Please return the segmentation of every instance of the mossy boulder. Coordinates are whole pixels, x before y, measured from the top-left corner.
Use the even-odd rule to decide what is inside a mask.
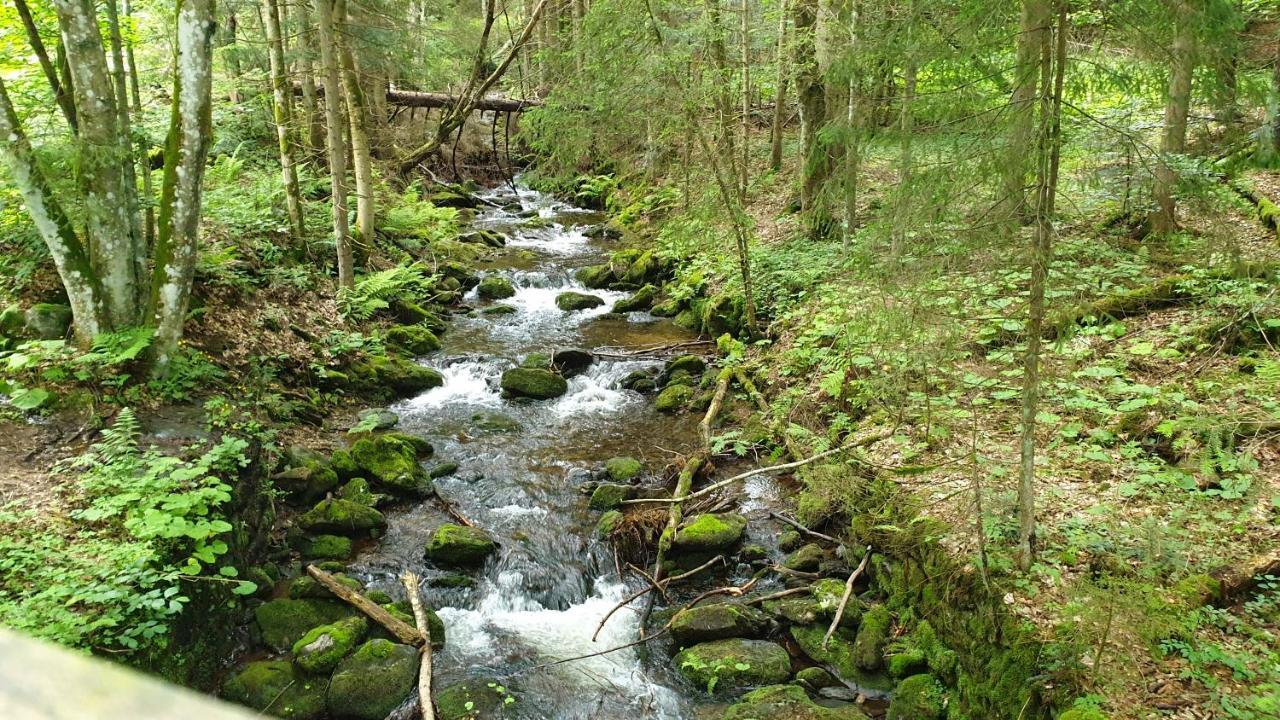
[[[352,479],[359,476],[360,472],[359,468],[351,457],[350,452],[345,449],[337,449],[331,454],[329,462],[330,466],[337,474],[340,480],[345,481]]]
[[[515,289],[511,281],[506,278],[499,275],[488,275],[481,280],[477,287],[477,293],[481,298],[493,300],[498,300],[513,297],[516,293]]]
[[[657,317],[670,318],[676,317],[682,309],[681,303],[673,299],[669,299],[654,305],[648,310],[651,314]]]
[[[693,397],[695,391],[687,385],[670,385],[660,392],[655,400],[655,408],[660,412],[671,414],[679,412],[685,408]]]
[[[271,476],[272,482],[277,489],[285,493],[289,501],[301,503],[315,502],[337,487],[340,481],[338,475],[328,464],[316,463],[309,463],[286,469]]]
[[[634,490],[630,485],[611,483],[601,483],[592,493],[589,503],[589,509],[603,511],[616,509],[621,506],[622,502],[632,496]]]
[[[471,415],[471,428],[473,432],[484,434],[493,434],[516,433],[523,430],[523,426],[515,419],[500,413],[487,411],[483,411]]]
[[[401,298],[391,302],[389,310],[396,322],[405,325],[414,325],[425,321],[431,313],[417,303],[412,301]]]
[[[608,459],[605,463],[605,469],[610,478],[616,482],[626,482],[631,480],[638,476],[642,471],[643,467],[639,460],[629,457],[616,457]]]
[[[422,324],[416,324],[393,327],[385,333],[384,338],[388,344],[410,355],[424,355],[440,349],[442,344],[436,334]]]
[[[339,663],[331,678],[327,695],[330,713],[338,717],[359,720],[382,720],[411,694],[416,685],[420,659],[416,648],[382,639],[369,640]]]
[[[426,547],[426,557],[434,562],[446,565],[467,567],[480,565],[497,550],[497,544],[487,533],[479,529],[449,523],[440,526],[433,534]]]
[[[442,185],[423,198],[438,208],[445,207],[463,209],[471,209],[479,207],[481,201],[461,187],[449,185]]]
[[[590,309],[604,305],[605,301],[600,297],[593,295],[569,291],[561,293],[556,297],[555,302],[558,308],[566,312],[571,312]]]
[[[328,625],[317,627],[306,633],[292,648],[295,664],[304,671],[314,674],[327,674],[335,668],[341,659],[348,655],[363,639],[368,630],[369,622],[362,616],[352,616]]]
[[[817,667],[808,667],[797,672],[794,679],[795,682],[814,692],[829,687],[838,687],[843,684],[827,670]]]
[[[630,296],[616,302],[613,308],[613,312],[620,313],[649,310],[652,306],[658,294],[658,288],[653,285],[646,285]]]
[[[710,335],[717,337],[724,334],[737,335],[742,330],[743,302],[740,297],[722,294],[709,299],[705,305],[702,316],[702,327]]]
[[[394,412],[386,408],[368,408],[359,412],[357,416],[358,420],[356,426],[369,431],[385,431],[394,428],[399,422],[399,416]]]
[[[551,368],[551,355],[540,352],[532,352],[525,356],[519,363],[519,368],[540,369],[546,370]]]
[[[326,709],[326,692],[329,678],[308,677],[287,660],[263,660],[248,663],[233,672],[224,682],[221,694],[223,698],[275,717],[307,720],[324,717]]]
[[[622,282],[638,286],[642,286],[651,283],[657,284],[661,281],[662,271],[662,266],[652,251],[645,251],[631,263],[621,278]]]
[[[365,476],[398,493],[430,494],[431,489],[430,479],[417,460],[421,457],[428,456],[434,452],[430,444],[423,440],[400,434],[385,434],[360,439],[353,445],[350,452],[353,460]]]
[[[917,674],[902,680],[895,689],[886,720],[942,720],[946,715],[946,690],[932,674]]]
[[[551,367],[566,378],[571,378],[586,371],[594,363],[594,357],[590,352],[580,349],[565,348],[556,350],[551,359]]]
[[[699,605],[679,612],[671,620],[671,632],[677,643],[686,646],[709,641],[733,638],[753,638],[762,636],[769,628],[769,618],[760,610],[736,603],[726,602]]]
[[[702,357],[690,354],[677,357],[668,362],[664,367],[660,382],[665,384],[677,373],[683,372],[692,377],[699,377],[705,372],[706,362]]]
[[[372,492],[366,479],[362,478],[354,478],[338,489],[337,494],[339,498],[369,506],[374,507],[386,497]]]
[[[298,525],[307,532],[318,534],[332,534],[348,536],[364,536],[376,534],[385,529],[387,524],[383,515],[372,507],[349,500],[337,498],[329,498],[322,501],[298,519]]]
[[[441,720],[487,720],[504,717],[504,711],[515,703],[513,694],[500,682],[472,679],[442,687],[436,694],[437,717]]]
[[[323,585],[309,575],[304,574],[295,578],[289,583],[288,594],[290,598],[297,599],[313,598],[320,599],[336,599],[334,595]],[[363,586],[359,581],[339,572],[331,574],[335,581],[348,588],[359,592],[363,592]]]
[[[830,578],[816,580],[810,588],[811,595],[816,603],[815,607],[817,615],[826,620],[833,618],[844,595],[845,587],[845,582]],[[861,621],[863,610],[862,601],[853,593],[846,604],[841,619],[841,626],[855,631]]]
[[[796,685],[773,685],[755,690],[746,694],[720,716],[720,720],[869,720],[868,716],[856,705],[848,704],[832,707],[820,706],[810,699],[805,690]]]
[[[715,552],[728,549],[735,545],[742,537],[747,525],[747,519],[739,514],[726,513],[724,514],[701,514],[691,517],[678,529],[673,538],[672,545],[673,549],[686,552]]]
[[[350,378],[355,387],[383,395],[398,396],[412,395],[442,386],[444,382],[443,376],[439,371],[419,365],[403,357],[394,356],[372,355],[350,365]]]
[[[481,313],[485,315],[505,315],[516,314],[519,310],[515,307],[510,305],[500,304],[496,304],[482,309]]]
[[[9,305],[0,312],[0,337],[12,339],[18,339],[22,337],[25,331],[25,315],[21,308],[17,305]]]
[[[27,335],[39,340],[56,340],[66,338],[72,321],[72,312],[70,307],[65,305],[46,303],[38,303],[27,309],[25,316],[25,328]]]
[[[827,647],[823,648],[823,639],[828,628],[824,623],[812,625],[793,625],[790,631],[792,637],[806,655],[817,662],[829,665],[841,676],[847,679],[853,679],[861,676],[861,670],[855,660],[854,649],[854,634],[846,628],[840,628],[833,634]]]
[[[493,248],[500,248],[506,246],[506,237],[500,233],[496,231],[488,229],[476,229],[471,231],[463,233],[458,236],[459,241],[465,243],[481,244]]]
[[[433,608],[424,606],[424,612],[426,616],[433,649],[442,650],[446,643],[446,629],[442,620]],[[382,603],[384,608],[392,615],[411,627],[418,628],[416,619],[413,615],[412,608],[408,601]],[[372,626],[370,634],[370,638],[381,638],[396,641],[382,626]]]
[[[353,614],[348,608],[334,601],[311,599],[275,599],[262,604],[255,609],[255,618],[265,644],[275,650],[283,652],[289,650],[297,640],[310,630],[319,626],[329,624]]]
[[[652,392],[657,389],[656,374],[653,370],[636,370],[623,377],[619,382],[619,387],[624,389],[642,393]]]
[[[353,549],[353,544],[351,538],[335,535],[323,534],[310,539],[302,550],[302,556],[306,559],[322,559],[345,560],[351,556]]]
[[[610,537],[624,518],[623,514],[617,510],[610,510],[602,515],[597,524],[596,529],[597,536],[605,537]]]
[[[575,278],[585,286],[591,289],[604,289],[614,282],[615,278],[611,267],[607,264],[601,264],[581,268],[575,272]]]
[[[459,468],[458,463],[452,462],[446,462],[433,466],[428,473],[432,479],[437,479],[455,474]]]
[[[512,397],[536,399],[551,399],[565,394],[568,388],[566,380],[561,376],[549,370],[519,367],[504,371],[501,380],[501,387],[505,395]]]
[[[785,682],[791,675],[790,658],[786,650],[779,645],[766,641],[735,638],[697,644],[680,651],[673,660],[674,667],[688,682],[712,692],[731,692],[736,689]]]
[[[874,671],[882,669],[885,649],[889,640],[892,627],[892,618],[888,609],[882,605],[876,605],[867,610],[863,615],[854,646],[855,661],[861,670]]]
[[[762,604],[762,609],[773,617],[795,625],[808,625],[822,621],[822,614],[819,604],[811,598],[793,596],[776,600],[768,601]]]
[[[785,558],[782,564],[785,568],[803,572],[814,572],[818,570],[819,566],[825,555],[823,548],[816,544],[810,543],[803,546]]]

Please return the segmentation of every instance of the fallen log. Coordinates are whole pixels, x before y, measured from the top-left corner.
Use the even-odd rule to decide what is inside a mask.
[[[432,691],[432,654],[430,626],[419,592],[419,577],[411,571],[403,574],[401,579],[407,593],[416,623],[420,630],[424,641],[420,649],[421,655],[418,683],[420,709],[423,720],[435,720],[434,705]]]
[[[385,609],[370,600],[357,591],[339,583],[331,574],[313,565],[308,565],[306,569],[307,573],[337,597],[351,605],[382,626],[402,643],[417,646],[424,643],[424,634],[397,618]]]
[[[410,91],[389,89],[385,92],[387,104],[399,107],[422,108],[444,108],[453,107],[458,101],[458,97],[449,93]],[[481,111],[510,112],[519,112],[532,107],[540,107],[543,103],[538,99],[512,98],[500,96],[486,96],[477,100],[473,109]],[[318,97],[323,97],[323,88],[317,85],[316,92]],[[297,85],[294,89],[295,95],[300,96],[302,92],[301,86]]]

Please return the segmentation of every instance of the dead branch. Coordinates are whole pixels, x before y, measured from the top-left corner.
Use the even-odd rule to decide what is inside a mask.
[[[794,528],[804,534],[824,540],[837,545],[844,545],[841,541],[831,536],[818,532],[809,529],[792,519],[775,512],[769,512],[770,516]]]
[[[306,569],[307,573],[333,594],[351,605],[382,626],[402,643],[416,646],[424,643],[424,637],[422,633],[397,618],[385,609],[368,599],[359,592],[340,583],[329,573],[309,563]]]
[[[871,554],[871,546],[868,545],[862,560],[846,581],[845,589],[832,622],[823,638],[822,647],[826,649],[830,640],[842,619],[845,610],[852,593],[855,581],[867,567]]]
[[[792,588],[766,595],[748,599],[744,602],[749,605],[753,605],[779,599],[793,595],[810,592],[810,589],[807,585],[802,587]]]
[[[423,720],[435,720],[432,690],[432,653],[430,627],[426,613],[421,601],[418,576],[411,571],[407,571],[400,577],[406,589],[416,623],[424,639],[421,649],[421,661],[418,680],[419,702]]]
[[[731,369],[726,368],[721,370],[718,376],[716,389],[711,403],[700,424],[700,430],[704,447],[709,449],[711,444],[710,428],[722,406],[732,375]]]

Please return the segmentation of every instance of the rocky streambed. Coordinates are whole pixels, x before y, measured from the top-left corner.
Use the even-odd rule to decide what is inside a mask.
[[[651,355],[641,351],[691,342],[694,329],[733,323],[732,303],[669,301],[660,288],[672,273],[649,253],[616,251],[600,217],[520,187],[485,193],[473,230],[474,240],[499,249],[478,275],[460,272],[449,289],[456,312],[447,324],[428,312],[386,338],[417,361],[375,360],[351,370],[354,379],[383,385],[402,401],[364,414],[355,432],[326,454],[294,448],[274,480],[293,512],[277,564],[256,570],[264,592],[248,629],[254,647],[223,681],[222,696],[277,716],[303,718],[416,717],[418,653],[345,604],[301,570],[313,562],[405,622],[414,623],[399,576],[408,569],[419,574],[435,649],[434,684],[440,718],[860,718],[941,719],[967,672],[930,623],[889,602],[906,577],[876,555],[846,593],[846,579],[866,553],[781,522],[769,513],[777,487],[758,477],[736,492],[691,503],[671,540],[666,575],[689,575],[665,589],[649,624],[654,640],[635,646],[647,597],[622,605],[650,582],[627,563],[656,541],[667,516],[673,471],[700,441],[697,423],[712,397],[717,370],[697,354]]]

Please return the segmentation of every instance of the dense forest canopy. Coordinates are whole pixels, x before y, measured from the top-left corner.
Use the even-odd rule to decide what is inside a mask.
[[[646,717],[896,719],[1280,718],[1280,350],[1280,2],[1255,0],[5,0],[0,22],[0,625],[111,658],[279,717]]]

